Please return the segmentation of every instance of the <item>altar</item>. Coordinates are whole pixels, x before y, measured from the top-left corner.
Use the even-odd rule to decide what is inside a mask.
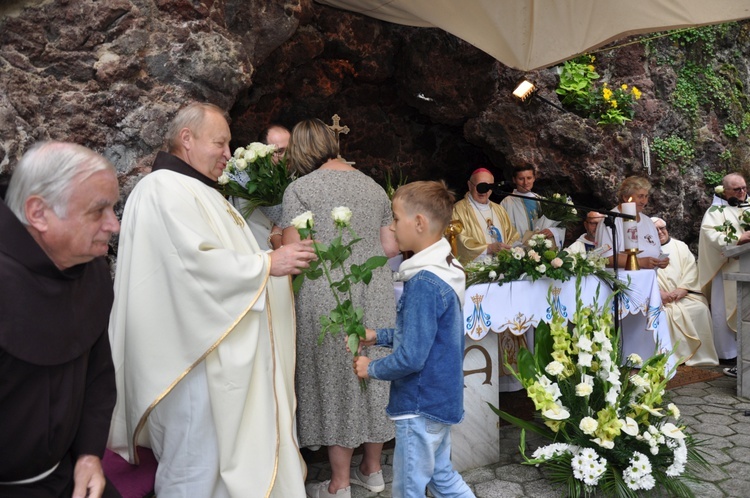
[[[553,309],[559,311],[562,317],[571,320],[576,309],[575,280],[563,282],[546,279],[534,281],[516,281],[500,285],[494,283],[474,285],[466,290],[464,309],[464,322],[466,338],[464,357],[464,403],[466,414],[463,422],[452,428],[452,458],[455,468],[460,471],[496,462],[499,457],[499,419],[487,404],[498,406],[499,392],[520,390],[522,385],[505,369],[503,358],[507,355],[509,364],[515,363],[515,352],[518,345],[533,348],[533,331],[540,321],[551,320]],[[621,321],[623,357],[635,352],[645,359],[651,357],[655,351],[668,352],[673,348],[666,318],[661,315],[661,299],[655,270],[619,271],[618,278],[629,285],[630,290],[620,298],[619,313]],[[608,286],[595,277],[584,277],[581,283],[581,299],[585,305],[596,304],[602,307],[612,293]],[[667,368],[674,366],[675,358],[670,358]]]

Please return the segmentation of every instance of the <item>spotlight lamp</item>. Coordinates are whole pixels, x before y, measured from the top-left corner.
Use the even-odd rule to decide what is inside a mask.
[[[536,92],[537,88],[533,83],[525,79],[523,79],[518,83],[516,87],[513,91],[513,95],[522,101],[526,101],[526,99],[532,96]]]
[[[520,101],[525,102],[534,97],[538,98],[543,102],[563,112],[567,112],[566,110],[545,98],[538,94],[538,87],[532,82],[526,79],[522,79],[516,86],[512,93],[514,97],[518,98]]]

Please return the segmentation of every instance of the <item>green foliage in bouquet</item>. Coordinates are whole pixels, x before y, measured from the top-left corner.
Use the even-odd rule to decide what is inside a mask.
[[[535,333],[535,351],[520,350],[517,358],[518,371],[514,373],[534,403],[539,423],[521,420],[490,405],[501,418],[521,428],[521,452],[526,464],[542,466],[549,470],[548,478],[565,486],[570,497],[589,496],[593,493],[619,497],[636,497],[643,491],[661,487],[669,496],[688,497],[694,496],[683,480],[696,480],[693,473],[696,466],[708,466],[697,448],[699,443],[686,431],[677,407],[667,401],[666,384],[674,371],[665,372],[669,354],[656,354],[644,362],[638,355],[631,355],[623,361],[620,354],[618,333],[614,328],[610,298],[601,306],[584,306],[580,298],[581,279],[576,284],[577,307],[570,325],[556,310],[550,323],[541,322]],[[530,457],[526,455],[525,430],[540,434],[552,442],[535,450]]]
[[[713,229],[723,234],[724,242],[730,244],[738,240],[737,230],[731,221],[726,220],[720,225],[714,226]],[[740,221],[740,228],[744,231],[750,230],[750,210],[744,208],[741,212],[739,217]],[[716,205],[709,208],[709,212],[717,211],[722,212],[727,206]],[[723,194],[723,187],[719,193],[717,186],[716,193],[720,195]]]
[[[558,221],[563,226],[568,226],[577,225],[580,221],[580,217],[572,202],[571,198],[564,194],[556,193],[544,199],[555,202],[551,203],[540,202],[540,216],[543,215],[550,220]]]
[[[273,160],[276,146],[254,142],[245,147],[240,147],[236,149],[226,168],[218,180],[220,192],[224,195],[245,199],[247,203],[243,209],[243,215],[249,216],[256,207],[263,206],[274,206],[282,203],[284,191],[294,178],[289,172],[286,165],[286,160],[283,156],[276,164]]]
[[[547,278],[563,281],[576,277],[596,276],[613,288],[624,288],[624,284],[605,268],[606,259],[592,253],[584,254],[571,254],[564,250],[555,251],[552,247],[552,243],[540,233],[529,238],[525,247],[519,246],[500,251],[490,259],[480,259],[465,265],[467,287],[482,283],[504,283],[529,278],[534,281],[540,278]]]
[[[353,264],[348,267],[348,273],[345,263],[352,253],[353,246],[361,240],[350,226],[352,211],[347,207],[341,206],[333,209],[331,215],[339,234],[327,245],[316,241],[313,246],[318,259],[310,262],[310,266],[294,278],[293,287],[295,294],[299,291],[305,278],[315,280],[325,275],[337,305],[326,315],[320,315],[321,331],[317,342],[322,343],[326,334],[336,335],[343,330],[347,336],[347,344],[354,357],[358,356],[360,340],[367,336],[363,322],[364,310],[360,307],[354,306],[351,289],[359,283],[366,285],[370,283],[373,271],[387,263],[386,256],[373,256],[360,265]],[[291,223],[297,230],[302,239],[311,238],[315,240],[314,220],[312,212],[308,211],[293,219]],[[344,242],[344,229],[349,233],[349,242]],[[366,386],[366,381],[361,379],[360,384],[363,390]],[[340,273],[341,277],[334,281],[334,273]]]

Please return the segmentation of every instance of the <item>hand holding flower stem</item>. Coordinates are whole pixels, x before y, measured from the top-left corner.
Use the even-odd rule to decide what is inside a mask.
[[[320,316],[321,331],[317,342],[322,342],[327,332],[334,335],[343,330],[347,335],[347,346],[356,359],[359,355],[360,341],[364,341],[367,337],[363,321],[364,312],[362,308],[354,306],[351,289],[353,285],[361,282],[367,285],[371,281],[372,271],[385,264],[388,259],[384,256],[373,256],[361,265],[351,264],[348,273],[344,264],[351,255],[353,246],[361,240],[351,228],[350,223],[352,214],[350,209],[342,206],[333,209],[331,214],[339,234],[328,245],[315,241],[313,246],[318,259],[310,263],[310,267],[304,270],[294,279],[293,286],[296,293],[306,278],[313,280],[324,274],[337,304],[329,314]],[[315,239],[314,221],[312,213],[308,211],[292,220],[292,224],[298,231],[302,239],[310,238]],[[350,235],[350,241],[344,245],[343,240],[344,228]],[[335,281],[332,272],[340,268],[341,279]],[[362,389],[366,389],[366,383],[363,379],[360,383]]]

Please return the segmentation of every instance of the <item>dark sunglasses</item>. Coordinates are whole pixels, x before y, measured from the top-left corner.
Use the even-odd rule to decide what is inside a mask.
[[[492,190],[492,185],[489,183],[483,182],[475,185],[476,190],[478,194],[483,194],[491,190]]]

